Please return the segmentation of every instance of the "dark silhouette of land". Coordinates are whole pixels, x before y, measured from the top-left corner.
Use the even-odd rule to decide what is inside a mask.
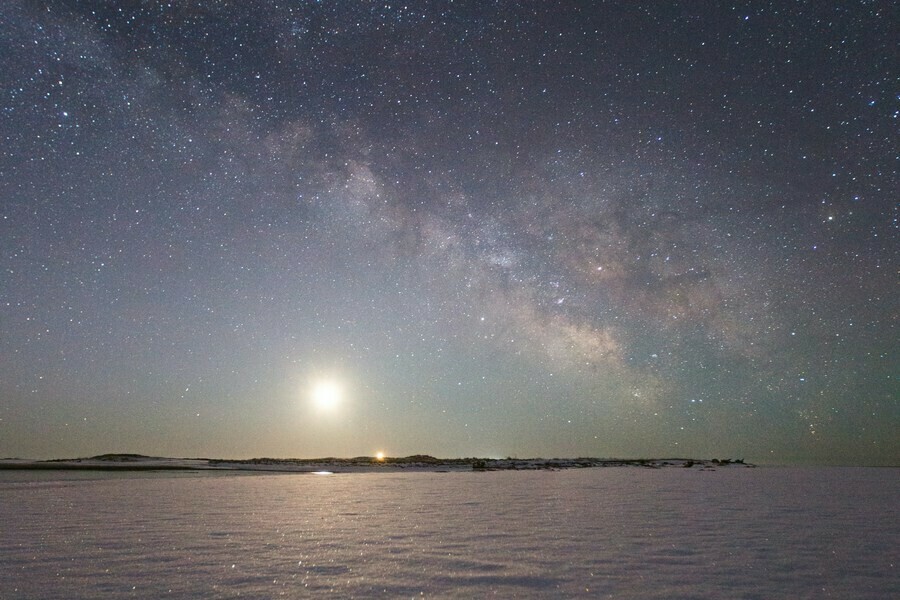
[[[438,458],[427,455],[414,455],[403,457],[380,457],[363,456],[348,458],[331,457],[310,459],[285,458],[224,459],[155,457],[136,454],[119,453],[99,455],[87,458],[42,460],[0,459],[0,470],[82,470],[105,471],[209,471],[306,472],[403,471],[452,471],[551,470],[582,468],[626,467],[659,468],[673,467],[711,470],[720,467],[738,466],[753,467],[740,459],[695,459],[683,458],[637,459],[593,458],[588,457],[570,458],[455,458]]]

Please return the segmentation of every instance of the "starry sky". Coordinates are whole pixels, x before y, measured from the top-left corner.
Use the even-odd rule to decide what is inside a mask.
[[[900,464],[900,390],[897,385],[898,133],[900,109],[896,2],[834,2],[540,2],[163,1],[9,0],[0,11],[0,455],[48,459],[113,452],[238,458],[432,454],[438,456],[731,457],[766,463]]]

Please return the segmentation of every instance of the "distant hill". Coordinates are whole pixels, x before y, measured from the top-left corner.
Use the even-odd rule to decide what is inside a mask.
[[[119,453],[110,453],[106,454],[103,454],[91,457],[87,460],[113,461],[120,462],[150,460],[154,460],[154,457],[139,454]]]

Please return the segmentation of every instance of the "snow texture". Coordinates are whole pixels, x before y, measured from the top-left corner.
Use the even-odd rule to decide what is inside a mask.
[[[897,503],[900,487],[897,469],[834,468],[682,469],[623,468],[535,471],[243,475],[203,472],[130,473],[9,471],[0,473],[0,598],[254,598],[327,596],[340,597],[441,597],[730,598],[900,598]]]

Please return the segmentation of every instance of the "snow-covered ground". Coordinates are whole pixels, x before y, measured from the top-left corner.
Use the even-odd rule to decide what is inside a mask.
[[[295,474],[232,476],[218,471],[149,473],[0,471],[0,598],[260,598],[329,595],[336,597],[461,597],[734,598],[900,598],[900,521],[897,516],[900,481],[898,469],[835,468],[681,469],[598,468],[551,471],[360,473],[329,475]]]

